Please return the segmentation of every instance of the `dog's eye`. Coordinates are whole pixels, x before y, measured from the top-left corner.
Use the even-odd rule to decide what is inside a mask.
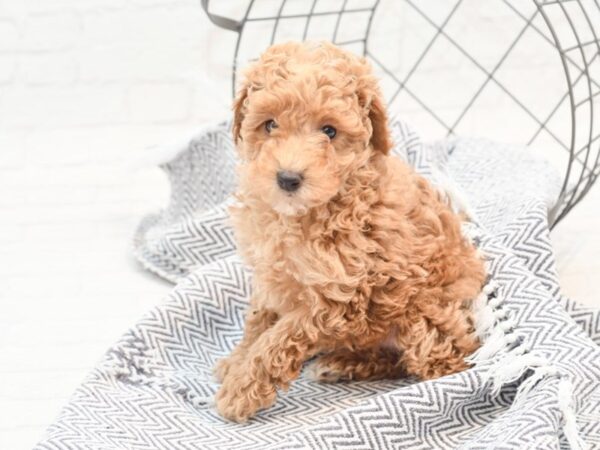
[[[265,123],[265,128],[268,133],[271,133],[272,130],[279,127],[278,126],[277,124],[274,120],[270,119],[272,120],[267,120]]]
[[[329,138],[329,139],[333,139],[336,136],[337,130],[333,127],[329,125],[326,125],[321,128],[322,132],[326,134]]]

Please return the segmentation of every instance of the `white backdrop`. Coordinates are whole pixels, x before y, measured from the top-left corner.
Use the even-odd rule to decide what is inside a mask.
[[[231,53],[235,35],[214,27],[204,15],[197,0],[0,0],[0,448],[30,448],[104,349],[170,289],[168,285],[144,273],[131,259],[129,241],[140,216],[162,206],[168,195],[166,181],[153,165],[161,154],[145,150],[147,146],[180,140],[205,122],[229,115]],[[564,289],[578,300],[598,303],[597,291],[588,280],[600,270],[600,199],[597,188],[554,233]],[[525,54],[509,76],[518,81],[535,67],[542,73],[559,62],[555,56],[533,58]],[[472,0],[473,16],[481,21],[480,29],[504,27],[506,17]],[[492,99],[472,127],[506,122],[505,111]],[[397,14],[401,33],[419,33],[401,13],[397,1],[387,0],[388,15]],[[432,83],[452,68],[452,62],[431,66],[428,73]],[[413,114],[423,134],[428,135],[427,121],[420,121],[416,110],[406,107],[406,120]],[[220,1],[219,6],[233,12],[242,0]],[[445,7],[445,0],[427,0],[428,8]],[[458,79],[452,89],[459,95],[464,87]],[[139,169],[139,160],[146,161],[146,168]],[[514,137],[504,132],[507,142]]]

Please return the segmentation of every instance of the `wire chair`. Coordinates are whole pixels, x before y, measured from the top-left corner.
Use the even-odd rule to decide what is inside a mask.
[[[236,11],[243,11],[242,18],[235,19],[213,9],[226,3],[201,0],[203,9],[214,24],[237,34],[233,57],[232,92],[235,92],[237,69],[273,43],[286,40],[325,39],[367,57],[379,75],[390,108],[396,107],[412,118],[416,116],[429,133],[436,130],[446,135],[476,131],[481,134],[502,139],[507,136],[540,150],[564,171],[564,178],[558,202],[549,215],[551,226],[555,225],[585,196],[600,174],[600,120],[596,117],[600,104],[600,0],[501,0],[482,2],[475,0],[431,1],[405,0],[249,0],[235,5]],[[507,108],[506,121],[486,123],[486,108]],[[515,62],[533,71],[527,80],[510,80],[511,67]],[[552,65],[536,67],[537,52],[551,52]],[[463,97],[455,98],[456,91],[451,87],[457,83],[463,84]],[[443,92],[435,92],[440,79],[448,77]],[[528,130],[524,135],[513,136],[514,130]],[[508,24],[500,30],[494,29],[494,23]],[[489,19],[500,14],[503,20],[494,22]],[[410,36],[401,33],[403,28],[410,29]]]

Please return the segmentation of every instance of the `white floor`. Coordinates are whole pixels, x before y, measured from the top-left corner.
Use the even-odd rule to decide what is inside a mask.
[[[0,449],[31,448],[83,378],[104,352],[142,313],[158,303],[169,290],[170,285],[142,271],[130,255],[131,236],[141,215],[158,208],[166,201],[168,185],[158,169],[144,169],[134,173],[113,168],[102,171],[97,168],[74,167],[49,170],[37,169],[4,171],[0,184],[0,213],[5,220],[0,221],[0,272],[2,276],[0,330]],[[576,299],[600,307],[597,287],[592,281],[600,269],[600,189],[596,188],[553,233],[564,292]]]
[[[600,272],[600,186],[595,185],[581,204],[577,205],[565,219],[556,226],[552,234],[552,238],[556,254],[558,271],[564,294],[584,304],[600,308],[600,290],[594,281]]]
[[[123,171],[77,168],[68,169],[4,172],[0,182],[0,269],[1,279],[0,306],[0,449],[31,448],[85,375],[122,332],[169,291],[170,285],[142,271],[130,255],[131,236],[141,215],[157,208],[166,199],[167,185],[158,169],[148,169],[128,179]]]

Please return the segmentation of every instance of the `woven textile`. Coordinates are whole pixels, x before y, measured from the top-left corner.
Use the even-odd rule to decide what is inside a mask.
[[[171,204],[161,213],[144,218],[135,237],[135,254],[146,268],[177,284],[168,298],[139,321],[107,353],[102,363],[89,375],[36,448],[42,449],[222,449],[346,448],[351,449],[424,448],[562,448],[586,446],[600,448],[600,314],[561,297],[546,216],[560,189],[560,177],[545,163],[530,157],[526,150],[483,140],[457,139],[426,146],[402,121],[392,120],[396,154],[441,187],[465,200],[474,222],[464,227],[487,257],[492,280],[480,299],[487,315],[484,346],[473,358],[474,366],[467,371],[432,381],[399,380],[321,384],[302,375],[274,405],[243,426],[220,419],[211,401],[218,387],[210,371],[216,360],[228,353],[242,336],[243,318],[250,290],[251,274],[237,258],[232,232],[227,222],[227,199],[233,190],[235,155],[226,122],[197,136],[164,167],[172,184]]]

